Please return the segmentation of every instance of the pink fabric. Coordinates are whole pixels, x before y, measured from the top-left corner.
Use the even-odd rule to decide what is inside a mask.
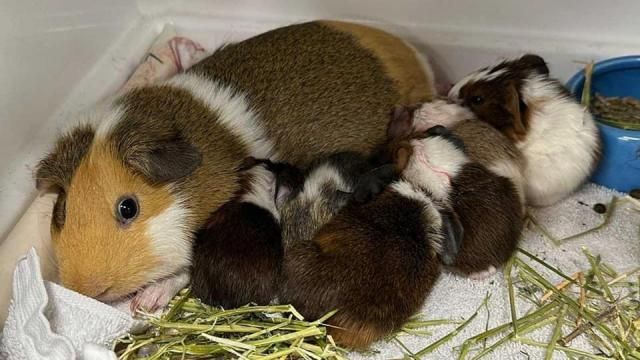
[[[167,41],[160,41],[152,46],[145,59],[138,67],[121,89],[120,92],[125,92],[130,89],[169,79],[176,74],[184,71],[203,59],[208,54],[199,44],[187,38],[178,36],[174,36]]]

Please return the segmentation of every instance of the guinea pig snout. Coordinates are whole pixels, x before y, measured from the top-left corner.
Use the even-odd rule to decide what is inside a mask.
[[[101,300],[109,300],[109,293],[112,288],[112,284],[107,281],[95,279],[90,275],[87,276],[83,275],[74,275],[72,276],[67,276],[61,280],[63,285],[69,289],[77,292],[89,297]]]

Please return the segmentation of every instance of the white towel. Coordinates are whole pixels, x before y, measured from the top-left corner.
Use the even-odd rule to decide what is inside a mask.
[[[39,259],[34,248],[19,261],[14,272],[13,285],[13,296],[9,308],[9,312],[0,344],[0,358],[11,360],[37,360],[41,359],[62,360],[76,359],[107,360],[116,359],[116,354],[110,348],[114,341],[127,333],[136,322],[131,316],[112,307],[67,289],[54,283],[42,280]]]

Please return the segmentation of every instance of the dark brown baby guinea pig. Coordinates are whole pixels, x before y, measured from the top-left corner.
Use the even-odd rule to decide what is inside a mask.
[[[249,158],[243,171],[246,175],[244,190],[238,198],[227,203],[211,215],[204,228],[197,234],[193,251],[191,288],[193,294],[207,304],[231,308],[241,306],[250,303],[267,304],[278,296],[280,266],[282,261],[281,229],[279,223],[279,214],[275,206],[278,196],[285,196],[289,194],[277,194],[277,188],[293,191],[303,180],[303,175],[297,168],[283,163],[277,163]]]
[[[412,133],[413,126],[410,110],[396,112],[390,128],[399,139],[393,147],[396,165],[402,169],[401,175],[402,179],[423,190],[435,201],[442,201],[453,210],[459,220],[464,232],[461,248],[451,267],[473,278],[482,278],[495,272],[496,268],[506,262],[515,250],[523,227],[522,204],[514,183],[509,179],[490,171],[478,162],[472,161],[466,153],[462,140],[443,126],[433,127],[421,134]]]
[[[284,252],[283,277],[280,298],[281,302],[293,304],[306,318],[318,318],[335,309],[337,313],[327,320],[329,332],[339,344],[352,348],[365,348],[397,329],[420,308],[441,271],[437,256],[442,247],[443,218],[436,204],[419,189],[404,181],[394,182],[378,196],[362,205],[354,201],[354,189],[361,180],[353,181],[354,176],[330,163],[322,163],[308,173],[302,190],[292,199],[281,206],[281,219]],[[369,179],[366,173],[359,178]]]

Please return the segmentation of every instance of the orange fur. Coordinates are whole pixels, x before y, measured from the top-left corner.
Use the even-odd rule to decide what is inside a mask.
[[[359,42],[361,46],[371,51],[382,63],[388,74],[394,81],[401,96],[401,103],[408,104],[420,103],[432,100],[434,96],[434,80],[431,73],[425,74],[425,69],[418,59],[415,50],[408,46],[406,42],[391,34],[382,30],[358,24],[338,21],[321,21],[325,24],[335,29],[352,34]]]
[[[335,319],[329,321],[331,326],[328,330],[328,332],[339,345],[356,350],[363,350],[368,348],[373,342],[381,339],[387,335],[393,330],[392,325],[386,328],[382,328],[373,324],[355,323],[347,318],[339,318],[339,311],[334,317]]]
[[[112,149],[104,143],[98,143],[93,145],[89,153],[80,164],[71,182],[66,203],[66,222],[60,231],[53,231],[53,243],[59,263],[59,275],[65,286],[91,297],[96,297],[102,300],[112,300],[131,293],[141,285],[154,279],[160,260],[152,251],[150,240],[145,234],[145,224],[152,215],[159,214],[173,203],[173,197],[165,187],[151,187],[141,178],[125,168]],[[120,196],[135,193],[138,197],[140,212],[137,219],[126,227],[121,227],[115,217],[115,207]]]
[[[341,233],[328,231],[323,231],[323,228],[321,228],[315,238],[315,241],[324,253],[330,253],[335,251],[339,251],[341,245],[341,241],[343,238]]]

